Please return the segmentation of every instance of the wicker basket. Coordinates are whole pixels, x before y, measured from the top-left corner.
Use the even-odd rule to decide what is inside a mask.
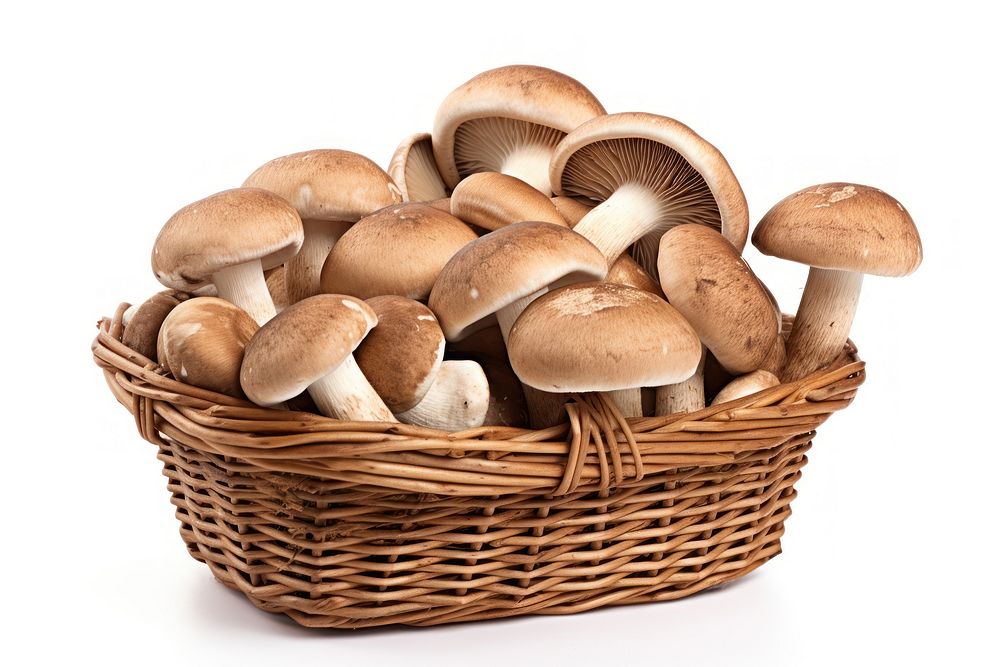
[[[156,365],[121,343],[123,305],[112,319],[103,319],[92,352],[117,400],[132,412],[141,436],[157,445],[188,551],[226,585],[241,591],[260,609],[285,614],[305,626],[356,628],[393,624],[428,625],[529,614],[569,614],[599,607],[680,598],[743,576],[779,553],[781,536],[816,427],[850,403],[864,379],[864,366],[850,342],[836,363],[801,380],[694,413],[626,421],[599,394],[573,397],[563,425],[539,431],[490,426],[453,434],[408,425],[344,422],[307,413],[271,410],[174,381]]]

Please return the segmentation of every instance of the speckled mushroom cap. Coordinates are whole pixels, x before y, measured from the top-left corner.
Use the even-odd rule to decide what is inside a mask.
[[[370,159],[353,152],[334,149],[318,149],[292,154],[271,160],[256,170],[246,180],[243,186],[261,188],[278,194],[293,205],[303,219],[322,221],[355,221],[375,210],[402,201],[402,196],[397,186],[385,171]]]
[[[451,197],[451,213],[461,220],[487,230],[495,230],[507,225],[524,221],[537,221],[569,226],[550,198],[518,178],[496,172],[482,172],[465,177],[455,188]]]
[[[410,202],[384,208],[362,219],[343,235],[328,257],[321,272],[320,283],[323,292],[349,294],[362,299],[391,293],[419,300],[426,300],[438,274],[455,253],[478,237],[465,223],[449,214],[425,204]]]
[[[159,281],[167,287],[190,292],[210,281],[213,274],[222,269],[259,259],[264,270],[277,266],[297,253],[303,242],[302,222],[296,210],[281,197],[271,192],[255,188],[238,188],[218,193],[184,207],[172,216],[163,227],[155,242],[151,260],[153,271]]]
[[[800,190],[777,203],[763,218],[754,231],[753,243],[762,253],[820,268],[849,271],[882,276],[904,276],[913,272],[922,261],[922,244],[912,218],[897,200],[877,188],[849,183],[829,183]]]
[[[430,294],[429,305],[436,314],[448,340],[458,340],[481,327],[482,321],[497,311],[546,287],[556,287],[582,281],[603,279],[607,272],[607,263],[601,254],[591,243],[568,228],[548,223],[531,221],[513,224],[485,235],[461,249],[443,268]]]
[[[264,325],[246,346],[240,377],[242,387],[248,398],[259,405],[276,405],[297,395],[341,365],[378,322],[375,312],[363,301],[347,295],[321,294],[303,300],[291,305]]]
[[[686,224],[669,229],[661,238],[659,254],[661,286],[670,303],[689,321],[706,346],[729,372],[738,374],[747,373],[760,367],[779,335],[780,319],[766,290],[730,242],[714,230],[700,225]]]
[[[159,362],[171,372],[178,381],[236,397],[244,396],[240,385],[240,369],[246,344],[258,329],[257,323],[245,311],[223,299],[212,297],[197,297],[183,302],[173,308],[161,326],[157,342],[157,355]]]
[[[393,413],[405,412],[416,406],[429,390],[441,366],[445,348],[445,338],[434,314],[428,307],[418,301],[395,295],[371,297],[366,302],[378,316],[378,326],[370,332],[354,353],[357,363],[373,387]]]
[[[403,140],[396,149],[392,157],[387,172],[399,188],[404,201],[429,201],[441,199],[449,196],[449,192],[439,172],[434,157],[430,133],[416,133]]]
[[[642,112],[628,112],[596,117],[572,131],[558,144],[550,165],[550,179],[555,194],[603,202],[622,185],[635,182],[657,192],[664,225],[695,223],[706,225],[722,233],[740,252],[745,245],[748,233],[748,208],[744,193],[730,166],[720,151],[686,125],[670,118]]]
[[[564,74],[542,67],[523,65],[513,65],[490,70],[474,77],[449,94],[438,109],[432,132],[433,151],[440,172],[446,184],[453,189],[464,176],[481,171],[498,171],[512,145],[536,142],[554,147],[564,135],[584,122],[605,112],[604,108],[588,89],[576,80]]]
[[[694,374],[701,357],[701,344],[693,328],[670,304],[640,289],[609,283],[580,283],[551,292],[532,302],[515,323],[508,339],[508,349],[513,369],[524,383],[541,390],[551,392],[611,391],[636,387],[665,385],[680,382]]]
[[[158,335],[163,322],[172,310],[183,301],[189,298],[189,294],[175,290],[165,290],[154,295],[137,306],[134,313],[130,317],[124,328],[122,336],[122,343],[128,347],[149,359],[154,361],[158,361],[157,344]]]

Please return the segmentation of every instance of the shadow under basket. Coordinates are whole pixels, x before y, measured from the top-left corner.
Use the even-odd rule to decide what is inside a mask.
[[[304,626],[358,628],[394,624],[429,625],[531,614],[569,614],[606,606],[677,599],[741,577],[780,553],[780,541],[815,429],[833,413],[849,405],[866,374],[850,341],[835,363],[803,379],[693,413],[626,420],[600,393],[572,397],[563,424],[542,431],[489,426],[453,433],[406,425],[340,421],[308,413],[273,410],[177,382],[156,364],[121,343],[123,303],[114,318],[102,320],[92,350],[115,398],[132,413],[141,436],[158,447],[184,542],[193,558],[206,563],[220,582],[241,592],[260,609],[285,614]]]

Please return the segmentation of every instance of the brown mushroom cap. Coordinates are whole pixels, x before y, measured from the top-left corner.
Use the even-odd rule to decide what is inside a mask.
[[[897,200],[877,188],[849,183],[830,183],[800,190],[779,202],[766,214],[754,231],[753,243],[762,253],[819,268],[850,271],[881,276],[904,276],[913,272],[923,260],[921,240],[911,217]]]
[[[189,296],[187,293],[174,290],[166,290],[155,294],[138,306],[125,325],[122,337],[122,343],[152,361],[158,361],[157,340],[163,322],[172,310]]]
[[[347,295],[321,294],[291,305],[264,325],[247,345],[240,377],[242,387],[249,399],[260,405],[275,405],[294,397],[341,365],[378,322],[375,312],[363,301]]]
[[[451,197],[451,213],[465,222],[489,230],[495,230],[513,223],[527,221],[547,222],[563,226],[568,226],[565,220],[548,197],[518,178],[495,172],[484,172],[469,175],[455,187]]]
[[[482,171],[500,171],[505,159],[517,147],[538,143],[548,151],[567,133],[585,121],[605,113],[603,106],[579,81],[555,71],[537,66],[513,65],[490,70],[474,77],[448,95],[439,108],[432,131],[434,155],[443,179],[448,186],[455,187],[461,179],[470,174]]]
[[[178,290],[191,291],[209,282],[217,271],[259,259],[264,270],[277,266],[297,253],[303,242],[302,222],[295,209],[278,195],[265,190],[253,188],[238,188],[218,193],[182,208],[169,219],[160,232],[155,242],[151,260],[154,273],[161,284]]]
[[[334,149],[318,149],[292,154],[271,160],[252,173],[245,181],[244,187],[256,187],[276,193],[292,204],[304,220],[329,221],[355,221],[371,212],[402,200],[400,190],[386,172],[370,159],[353,152]]]
[[[780,328],[780,320],[765,289],[730,242],[712,229],[697,224],[686,224],[669,229],[661,238],[659,256],[661,286],[668,299],[692,325],[706,346],[731,373],[746,373],[757,369],[771,350]]]
[[[739,251],[745,246],[748,232],[748,209],[743,191],[724,156],[711,144],[685,125],[673,119],[648,113],[629,112],[596,117],[572,131],[557,147],[550,163],[550,180],[556,194],[604,202],[624,185],[639,186],[653,193],[658,209],[654,234],[660,234],[671,226],[686,223],[702,224],[721,232]],[[640,260],[647,270],[653,268]]]
[[[161,363],[181,382],[236,397],[243,397],[240,382],[240,371],[245,347],[258,328],[257,323],[245,311],[223,299],[212,297],[197,297],[185,301],[173,308],[160,329],[157,345],[157,355]]]
[[[481,327],[482,321],[506,306],[546,288],[587,280],[602,279],[607,271],[606,262],[598,250],[585,239],[568,228],[542,222],[521,222],[497,230],[477,239],[457,252],[441,271],[430,295],[429,306],[436,313],[448,340],[457,340]]]
[[[397,148],[392,157],[387,172],[399,188],[404,201],[415,201],[419,202],[436,200],[448,197],[448,190],[438,170],[433,153],[430,133],[416,133],[403,140]]]
[[[370,332],[354,353],[357,363],[373,387],[393,413],[409,411],[424,398],[441,366],[445,347],[445,339],[435,316],[429,308],[417,301],[395,295],[372,297],[366,301],[378,317],[378,326]]]
[[[364,298],[388,294],[394,294],[420,300],[427,298],[439,273],[455,253],[478,237],[466,224],[449,214],[427,205],[411,202],[388,207],[363,218],[344,234],[330,253],[323,267],[320,279],[322,291],[329,293],[342,293]]]
[[[735,400],[779,385],[780,381],[778,377],[767,370],[760,369],[751,373],[736,378],[726,385],[716,396],[712,402],[712,406]]]
[[[642,290],[610,283],[580,283],[551,292],[535,300],[516,321],[507,340],[512,367],[523,382],[540,390],[554,392],[612,391],[644,386],[656,386],[679,382],[694,374],[701,357],[701,344],[693,328],[670,304]]]

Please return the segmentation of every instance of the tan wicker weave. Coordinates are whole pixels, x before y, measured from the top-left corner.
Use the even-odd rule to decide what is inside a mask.
[[[117,400],[132,412],[141,436],[158,446],[184,541],[193,557],[206,563],[221,582],[244,593],[258,608],[287,615],[306,626],[357,628],[390,624],[428,625],[528,614],[567,614],[599,607],[679,598],[740,577],[780,553],[780,538],[816,426],[850,403],[864,378],[864,366],[850,343],[835,364],[802,380],[691,414],[624,421],[601,396],[577,396],[567,407],[568,423],[541,431],[489,426],[454,434],[399,424],[347,423],[307,413],[271,410],[176,382],[157,366],[121,343],[123,305],[112,319],[103,319],[92,352]]]

